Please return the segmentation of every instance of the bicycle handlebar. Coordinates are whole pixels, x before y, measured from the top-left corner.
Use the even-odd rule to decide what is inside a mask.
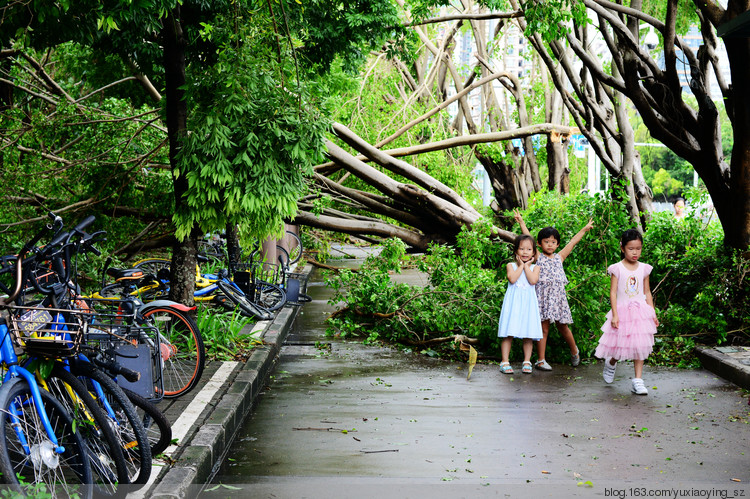
[[[91,215],[82,220],[74,229],[58,234],[44,249],[39,255],[39,260],[52,260],[52,269],[57,276],[60,282],[68,282],[70,278],[70,262],[72,253],[84,253],[88,250],[98,256],[102,253],[92,244],[105,239],[96,237],[105,233],[105,231],[99,231],[89,235],[84,230],[95,221],[95,216]],[[28,275],[33,287],[42,294],[51,294],[54,288],[44,286],[32,275]],[[78,238],[75,236],[83,236]]]
[[[86,228],[90,226],[94,222],[96,218],[94,215],[89,215],[81,221],[73,228],[72,232],[77,232],[75,233],[83,234]]]
[[[52,221],[51,225],[47,226],[32,237],[23,247],[16,260],[16,271],[14,287],[7,297],[0,297],[0,306],[5,306],[15,300],[21,291],[23,284],[23,265],[26,254],[34,248],[48,230],[55,230],[57,233],[62,227],[62,218],[49,211],[48,216]]]
[[[128,382],[134,383],[140,380],[141,373],[139,372],[125,367],[113,360],[102,360],[94,358],[93,361],[98,367],[115,375],[122,375]]]

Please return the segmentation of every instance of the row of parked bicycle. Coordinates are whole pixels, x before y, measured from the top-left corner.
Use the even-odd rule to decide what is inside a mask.
[[[169,289],[167,261],[142,261],[137,269],[108,269],[107,274],[115,279],[115,283],[90,296],[83,296],[77,282],[77,257],[88,252],[100,254],[94,244],[103,239],[104,232],[86,233],[94,218],[89,216],[70,231],[64,231],[62,218],[50,213],[50,224],[25,244],[18,254],[0,257],[0,362],[3,382],[0,388],[0,480],[15,490],[40,492],[40,487],[52,494],[86,497],[117,494],[122,485],[147,483],[151,473],[152,456],[162,453],[172,442],[169,422],[153,403],[159,399],[177,397],[190,391],[200,379],[205,363],[203,340],[191,313],[193,309],[164,298]],[[256,308],[267,287],[285,299],[290,281],[296,281],[289,269],[291,258],[281,265],[282,285],[261,279],[260,264],[211,275],[197,273],[203,289],[215,287],[214,299],[239,300]],[[239,286],[229,275],[247,271],[246,286]],[[305,299],[298,288],[295,299]]]
[[[289,248],[277,245],[278,263],[263,261],[258,250],[253,251],[245,261],[235,262],[226,260],[226,243],[221,237],[211,240],[210,244],[203,240],[199,248],[194,297],[196,302],[211,302],[229,309],[238,308],[243,315],[261,320],[268,320],[287,303],[298,304],[311,300],[305,293],[305,282],[302,275],[293,271],[303,252],[301,240],[294,232],[287,231],[286,238],[291,241]],[[136,262],[132,268],[124,269],[113,268],[106,264],[104,276],[115,280],[107,285],[103,278],[101,291],[94,297],[105,298],[131,296],[147,301],[168,297],[170,288],[170,259],[160,258],[148,258]],[[201,263],[213,268],[213,272],[201,272]]]

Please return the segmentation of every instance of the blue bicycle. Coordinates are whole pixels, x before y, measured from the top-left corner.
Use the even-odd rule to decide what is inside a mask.
[[[34,374],[20,365],[13,338],[19,332],[9,328],[8,308],[21,291],[24,259],[47,231],[39,233],[23,247],[15,262],[15,284],[6,297],[0,297],[0,308],[4,313],[4,317],[0,318],[0,362],[7,367],[0,393],[0,471],[3,481],[16,491],[22,492],[30,487],[42,487],[52,494],[78,495],[90,498],[93,494],[91,465],[88,458],[89,452],[81,432],[75,431],[73,419],[60,402],[48,392],[40,388]],[[50,334],[51,340],[66,349],[74,340],[68,334]],[[47,229],[60,231],[62,221],[53,215],[53,223]],[[62,317],[56,316],[52,323],[59,321]]]
[[[95,367],[83,353],[84,349],[96,355],[97,349],[86,345],[91,326],[98,318],[86,304],[78,299],[77,286],[71,280],[71,255],[97,250],[91,246],[96,237],[85,234],[84,229],[95,220],[90,216],[69,232],[57,234],[44,248],[35,248],[33,257],[21,260],[24,269],[18,271],[16,289],[22,289],[23,293],[11,292],[8,301],[15,300],[16,304],[7,303],[10,338],[28,354],[22,366],[30,366],[27,371],[36,371],[38,383],[48,389],[71,415],[88,448],[87,455],[91,464],[94,492],[98,495],[114,495],[119,485],[133,483],[139,484],[147,481],[151,472],[151,458],[149,438],[135,408],[127,396],[110,377]],[[109,369],[129,376],[140,375],[113,362],[107,362]],[[0,273],[7,273],[7,265]]]

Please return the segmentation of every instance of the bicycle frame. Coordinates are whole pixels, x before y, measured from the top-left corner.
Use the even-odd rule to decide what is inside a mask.
[[[43,410],[44,404],[34,375],[26,369],[18,365],[18,357],[13,346],[10,336],[10,332],[7,324],[3,321],[0,325],[0,363],[5,363],[8,367],[8,371],[4,378],[4,383],[14,377],[21,377],[25,379],[30,388],[37,412],[41,420],[48,437],[55,447],[55,452],[62,455],[65,451],[65,448],[59,445],[59,442],[53,431],[47,412]],[[18,422],[17,414],[11,414],[14,430],[23,446],[24,452],[30,455],[31,450]]]

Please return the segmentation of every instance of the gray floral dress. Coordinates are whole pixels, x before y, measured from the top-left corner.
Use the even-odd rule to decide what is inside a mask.
[[[559,254],[554,254],[551,258],[541,253],[536,264],[540,267],[540,275],[539,280],[536,285],[536,291],[539,304],[540,317],[542,321],[547,320],[553,323],[572,324],[573,321],[567,298],[565,287],[568,281],[564,271],[562,261]]]

